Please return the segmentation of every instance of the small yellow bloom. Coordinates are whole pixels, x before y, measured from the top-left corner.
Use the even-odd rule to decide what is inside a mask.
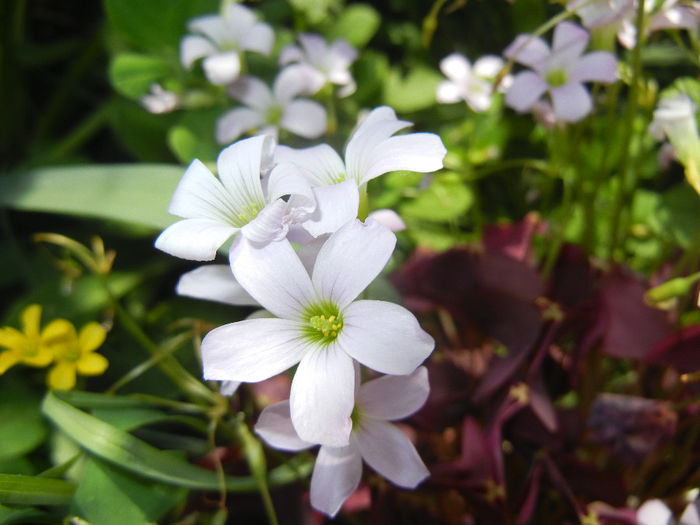
[[[56,363],[49,373],[48,378],[49,387],[54,389],[69,390],[75,386],[76,380],[76,374],[91,376],[102,374],[108,366],[108,360],[103,356],[94,351],[104,343],[106,335],[105,329],[98,323],[92,322],[84,326],[78,335],[74,326],[67,321],[65,321],[69,336],[63,343],[53,346],[54,354]]]
[[[39,304],[32,304],[21,313],[22,332],[10,326],[0,328],[0,348],[5,348],[0,354],[0,375],[15,364],[21,363],[37,367],[43,367],[48,365],[53,361],[54,355],[52,349],[54,345],[66,340],[69,334],[66,330],[65,322],[70,325],[66,320],[54,320],[41,331],[40,326],[41,312],[42,308]]]

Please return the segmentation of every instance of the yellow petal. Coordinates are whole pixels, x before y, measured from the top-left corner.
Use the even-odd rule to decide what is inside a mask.
[[[8,369],[19,361],[18,353],[11,351],[5,351],[0,354],[0,374],[4,374]]]
[[[32,304],[23,310],[21,316],[21,320],[24,333],[30,338],[38,337],[40,332],[40,323],[42,307],[38,304]]]
[[[99,375],[103,373],[108,366],[108,360],[100,354],[92,352],[87,354],[86,354],[76,362],[78,371],[81,375]]]
[[[31,356],[24,355],[22,358],[22,362],[30,366],[39,367],[43,367],[49,365],[54,359],[55,355],[51,348],[46,346],[40,345],[35,355]]]
[[[51,370],[48,375],[48,382],[50,389],[69,390],[75,386],[76,378],[76,371],[74,363],[58,362]]]
[[[77,336],[75,328],[70,322],[64,319],[56,319],[47,325],[41,333],[41,343],[44,345],[48,345],[61,344],[69,342],[77,342]]]
[[[103,343],[106,337],[106,331],[99,323],[91,322],[86,325],[80,330],[79,339],[79,346],[82,353],[91,352],[100,347]]]
[[[27,344],[27,337],[21,332],[11,327],[0,328],[0,346],[20,352]]]

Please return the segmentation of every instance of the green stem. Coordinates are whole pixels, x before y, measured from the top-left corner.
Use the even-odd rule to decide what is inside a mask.
[[[89,139],[101,128],[107,123],[109,114],[111,109],[109,105],[105,104],[90,115],[79,124],[62,140],[52,147],[45,157],[40,160],[44,163],[52,163],[57,161],[76,150]]]
[[[631,146],[634,129],[634,118],[637,111],[638,101],[638,87],[641,75],[641,52],[644,42],[645,8],[645,0],[639,0],[635,25],[637,32],[637,39],[632,56],[632,67],[633,71],[630,88],[628,94],[628,102],[624,125],[624,136],[622,146],[622,156],[618,178],[619,186],[615,197],[608,254],[608,260],[613,261],[621,235],[620,229],[622,210],[625,203],[627,192],[627,180],[631,155]]]

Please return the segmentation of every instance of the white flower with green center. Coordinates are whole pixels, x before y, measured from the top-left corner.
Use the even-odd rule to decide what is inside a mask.
[[[275,143],[270,137],[258,136],[235,143],[222,151],[217,159],[218,179],[200,160],[195,160],[190,164],[174,192],[167,212],[184,219],[166,228],[155,241],[155,247],[174,256],[194,260],[214,260],[218,248],[229,238],[239,232],[254,242],[263,243],[281,239],[286,236],[290,224],[315,208],[314,198],[308,183],[303,179],[292,174],[270,170]],[[281,198],[288,195],[295,195],[293,205]]]
[[[354,402],[354,383],[353,358],[371,369],[390,374],[410,374],[432,351],[435,342],[419,325],[412,313],[397,304],[373,300],[354,300],[377,276],[388,261],[396,242],[395,235],[377,222],[353,220],[331,235],[318,252],[310,275],[287,239],[261,246],[240,237],[232,245],[230,261],[234,276],[243,288],[276,318],[249,319],[213,329],[200,345],[205,379],[256,382],[269,378],[299,363],[291,387],[290,404],[293,423],[300,437],[310,442],[338,446],[347,445],[352,424],[350,418]]]
[[[185,36],[180,42],[180,59],[185,69],[191,69],[197,59],[204,58],[202,65],[206,77],[212,84],[223,85],[231,83],[238,77],[241,68],[240,53],[247,50],[254,51],[267,55],[271,52],[274,42],[274,32],[270,26],[258,21],[254,12],[242,5],[232,2],[226,2],[220,15],[207,15],[191,19],[187,25],[189,31],[198,34]]]
[[[302,226],[314,237],[331,232],[358,214],[359,199],[358,188],[364,188],[369,181],[388,172],[402,170],[426,173],[441,169],[446,150],[439,136],[433,133],[413,133],[393,136],[399,131],[412,125],[411,122],[398,120],[393,109],[385,105],[372,110],[358,126],[347,143],[343,160],[330,145],[324,144],[304,149],[294,149],[283,146],[277,148],[275,155],[279,170],[305,177],[314,188],[318,206],[311,217]]]
[[[321,446],[311,478],[310,501],[313,507],[330,516],[335,516],[345,501],[357,488],[362,477],[362,459],[377,472],[397,485],[406,488],[413,488],[429,475],[428,471],[408,437],[398,428],[389,422],[408,417],[419,409],[425,402],[430,392],[426,367],[420,367],[410,375],[400,376],[385,376],[365,383],[357,389],[352,421],[353,425],[348,445],[343,447]],[[315,443],[300,439],[290,419],[290,405],[288,400],[263,409],[254,430],[272,447],[289,451],[299,451],[312,447]]]
[[[613,54],[603,51],[593,52],[582,55],[589,42],[589,33],[571,22],[562,22],[555,27],[552,49],[540,38],[534,38],[530,35],[519,35],[504,52],[505,56],[533,69],[519,73],[514,77],[505,99],[507,105],[520,112],[528,111],[548,91],[551,97],[555,116],[559,121],[572,122],[579,121],[592,111],[592,98],[582,83],[590,82],[613,83],[617,77],[617,63]]]
[[[466,56],[459,53],[452,53],[440,61],[440,69],[447,78],[437,86],[437,100],[441,103],[452,103],[464,100],[474,112],[482,112],[490,109],[495,79],[506,63],[499,57],[490,55],[482,56],[472,65]],[[510,75],[502,79],[500,86],[507,87],[511,81]]]
[[[275,79],[272,90],[260,79],[250,76],[242,76],[229,86],[228,93],[245,106],[232,109],[221,116],[217,122],[216,137],[220,144],[230,143],[247,131],[258,129],[260,133],[268,134],[277,137],[277,129],[281,128],[301,137],[312,139],[321,136],[327,129],[327,116],[325,108],[320,104],[312,100],[298,97],[303,94],[310,94],[310,80],[305,68],[293,65],[282,70]]]

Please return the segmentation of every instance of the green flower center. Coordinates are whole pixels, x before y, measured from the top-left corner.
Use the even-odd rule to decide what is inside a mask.
[[[342,330],[343,326],[343,319],[337,307],[331,303],[319,304],[307,309],[306,315],[307,323],[304,329],[305,335],[314,342],[319,343],[325,346],[329,344],[335,340]]]
[[[275,105],[267,109],[266,116],[266,123],[277,125],[281,121],[283,111],[281,107]]]
[[[359,429],[361,425],[361,421],[363,417],[362,411],[358,405],[355,405],[352,412],[350,417],[352,424],[352,433]]]
[[[568,80],[568,75],[566,71],[562,69],[555,69],[548,72],[546,76],[546,80],[548,84],[552,87],[559,87],[566,84]]]
[[[244,226],[250,222],[257,217],[258,213],[266,206],[262,203],[250,203],[243,206],[237,215],[233,218],[232,222],[233,226],[240,227]]]

